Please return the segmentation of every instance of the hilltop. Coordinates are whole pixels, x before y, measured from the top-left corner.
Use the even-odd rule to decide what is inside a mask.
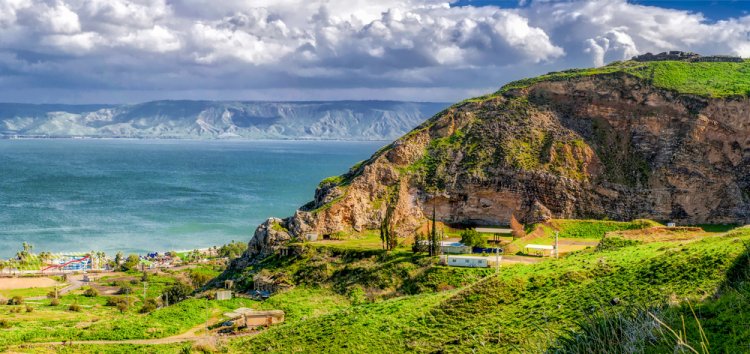
[[[644,218],[682,223],[746,223],[750,217],[750,188],[748,156],[750,129],[746,124],[750,111],[750,62],[665,61],[621,61],[601,68],[564,71],[510,83],[491,95],[470,99],[447,108],[347,172],[321,182],[314,199],[293,216],[279,221],[291,239],[309,233],[324,235],[376,229],[389,208],[393,210],[392,224],[401,237],[411,236],[435,209],[438,220],[452,224],[479,225],[507,225],[512,215],[527,224],[554,218],[583,218],[625,220]]]
[[[386,140],[395,139],[448,105],[441,103],[378,101],[261,102],[175,101],[153,101],[134,105],[40,105],[5,103],[0,104],[0,138],[17,137],[43,138],[50,137],[130,138],[215,139],[223,138],[246,139],[320,139],[343,140]]]

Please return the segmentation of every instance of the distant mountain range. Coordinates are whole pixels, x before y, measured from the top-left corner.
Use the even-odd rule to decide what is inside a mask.
[[[47,105],[0,103],[0,138],[29,137],[33,138],[78,137],[109,138],[163,138],[216,139],[229,138],[252,139],[325,139],[348,140],[389,140],[397,138],[448,106],[448,103],[433,103],[382,101],[241,102],[191,101],[155,101],[133,105]]]

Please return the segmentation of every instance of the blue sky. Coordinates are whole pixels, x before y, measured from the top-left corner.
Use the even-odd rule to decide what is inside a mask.
[[[629,3],[634,4],[672,9],[683,10],[702,13],[707,19],[714,21],[725,20],[739,15],[746,14],[750,11],[750,0],[690,0],[686,1],[672,0],[629,0]],[[523,7],[521,4],[528,6],[529,2],[525,1],[511,0],[461,0],[455,3],[456,6],[496,6],[504,8],[512,8]]]
[[[1,0],[0,5],[0,95],[3,101],[42,103],[132,103],[158,99],[277,100],[386,99],[430,101],[455,101],[493,91],[509,81],[568,68],[597,66],[647,52],[679,50],[750,57],[750,1],[699,1],[585,0],[555,1],[421,0]]]

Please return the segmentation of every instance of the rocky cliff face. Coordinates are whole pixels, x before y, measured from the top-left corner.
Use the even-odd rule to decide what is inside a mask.
[[[624,73],[610,73],[539,82],[455,105],[432,118],[335,181],[321,184],[313,201],[282,222],[294,237],[313,231],[323,235],[378,227],[387,207],[394,208],[393,223],[400,235],[408,237],[435,210],[438,219],[446,222],[480,225],[507,224],[513,214],[524,222],[532,222],[546,218],[608,218],[616,220],[647,218],[684,223],[747,223],[750,219],[750,101],[748,97],[710,98],[684,94],[655,87],[646,80]]]
[[[555,217],[608,217],[614,219],[650,218],[688,223],[721,222],[746,222],[750,216],[749,189],[750,101],[746,97],[712,99],[676,93],[655,88],[632,76],[617,73],[560,81],[544,82],[483,100],[465,102],[448,109],[397,141],[345,176],[340,184],[323,185],[316,193],[316,201],[289,221],[296,233],[310,229],[325,233],[350,228],[357,230],[378,225],[389,191],[398,195],[395,207],[406,229],[421,221],[434,204],[438,217],[447,222],[487,224],[507,223],[511,214],[515,213],[527,221],[548,210]]]

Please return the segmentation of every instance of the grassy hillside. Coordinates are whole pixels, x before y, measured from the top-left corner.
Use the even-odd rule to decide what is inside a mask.
[[[742,339],[750,335],[745,321],[747,286],[747,251],[743,243],[750,243],[750,230],[743,229],[724,236],[709,236],[690,241],[645,243],[612,247],[608,250],[580,252],[560,260],[531,265],[504,266],[501,272],[460,289],[405,297],[365,304],[293,324],[272,328],[256,337],[237,341],[230,346],[235,351],[308,352],[362,352],[434,352],[477,352],[543,351],[556,346],[561,352],[573,348],[563,340],[576,337],[589,318],[607,314],[631,313],[635,309],[663,308],[657,312],[666,325],[682,328],[678,314],[685,314],[688,302],[699,310],[697,315],[715,352],[737,352],[744,348]],[[639,343],[657,352],[675,343],[663,326],[652,326],[657,341]],[[697,324],[688,329],[688,342],[698,346]]]
[[[635,62],[634,61],[616,62],[597,68],[568,70],[560,72],[555,72],[533,78],[516,81],[504,86],[496,94],[500,94],[513,89],[523,88],[538,82],[566,80],[577,77],[622,72],[647,80],[654,86],[683,93],[709,97],[750,96],[750,59],[741,63],[725,62],[698,62],[694,63],[678,61]]]

